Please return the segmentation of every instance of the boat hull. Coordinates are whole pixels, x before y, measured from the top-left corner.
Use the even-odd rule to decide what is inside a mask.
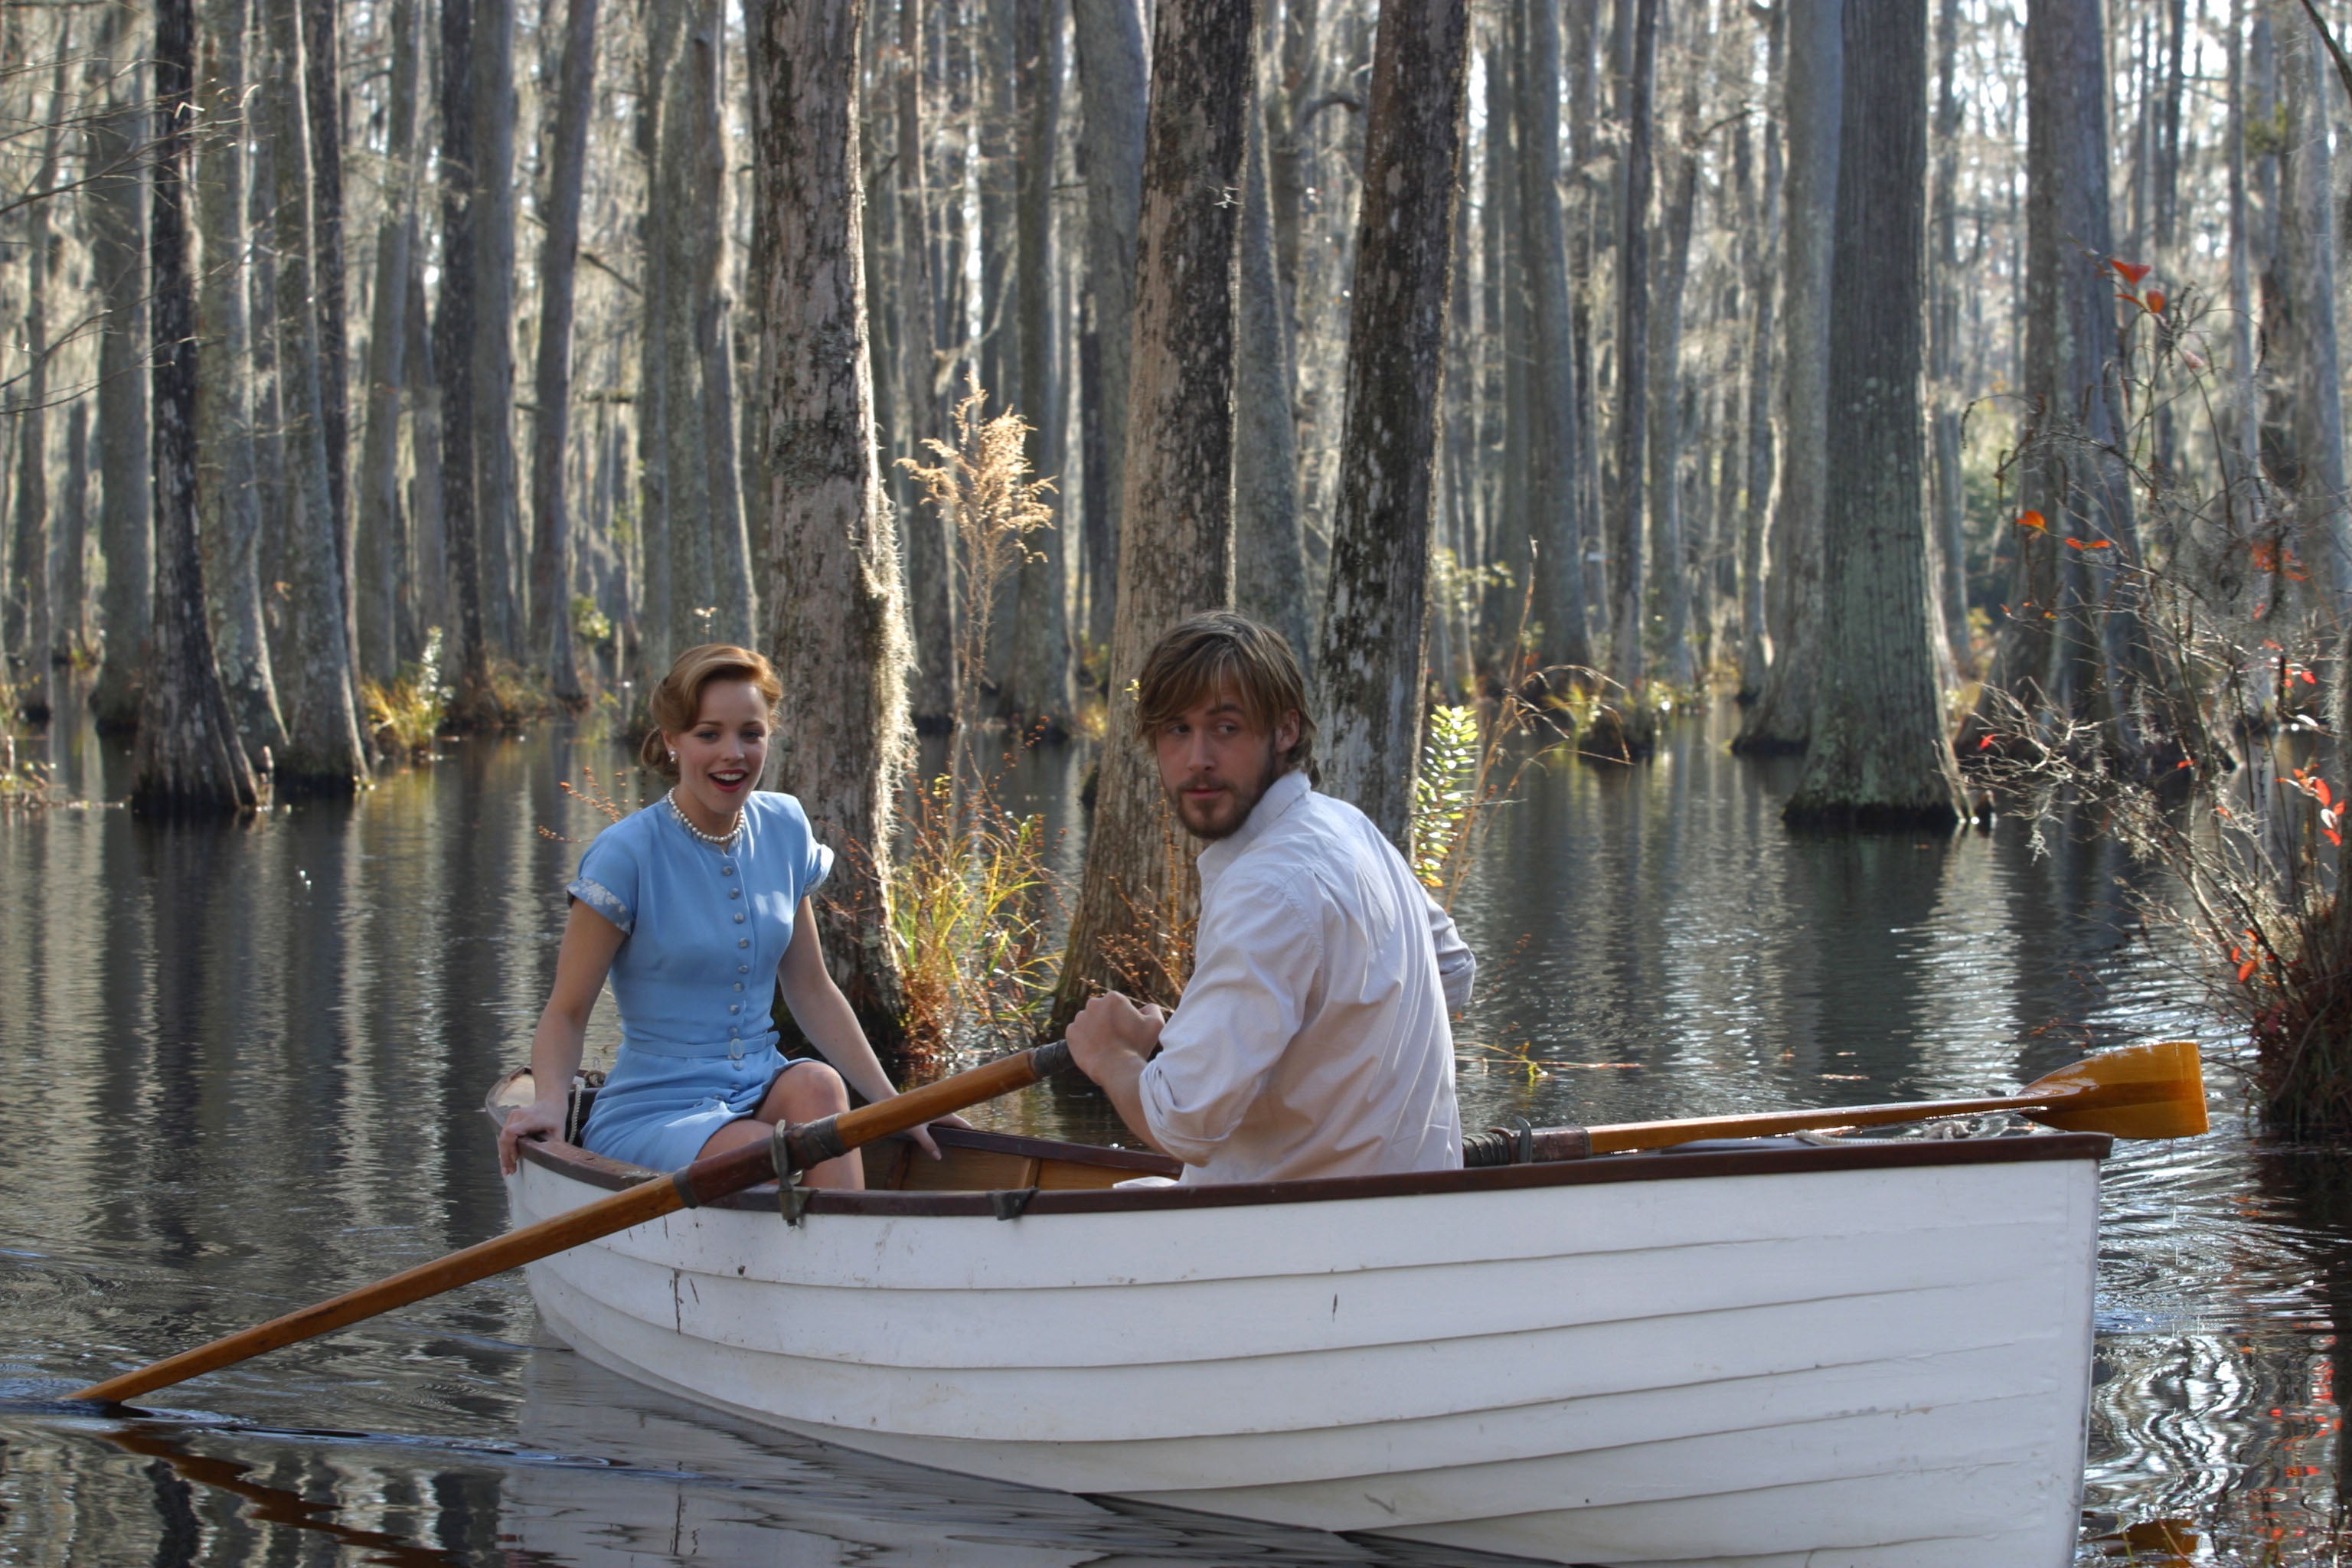
[[[821,1203],[797,1228],[754,1206],[688,1210],[530,1266],[530,1285],[548,1329],[589,1358],[636,1380],[815,1438],[961,1473],[1328,1531],[1358,1531],[1556,1562],[1605,1564],[2060,1565],[2072,1558],[2082,1469],[2101,1138],[2040,1137],[1959,1143],[1633,1157],[1422,1178],[1238,1190],[1046,1193],[1003,1222],[981,1194],[879,1194]],[[518,1226],[604,1195],[593,1173],[541,1157],[509,1180]]]

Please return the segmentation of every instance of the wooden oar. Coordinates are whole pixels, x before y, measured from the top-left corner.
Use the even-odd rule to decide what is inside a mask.
[[[598,1238],[777,1177],[775,1140],[740,1146],[611,1195],[225,1338],[81,1389],[68,1398],[119,1403],[428,1298]],[[927,1086],[807,1125],[782,1130],[786,1168],[798,1171],[1049,1077],[1069,1064],[1067,1047],[1056,1042],[1009,1056]]]
[[[2168,1139],[2199,1135],[2209,1130],[2200,1066],[2194,1042],[2170,1041],[2128,1047],[2083,1060],[2037,1080],[2015,1095],[1978,1099],[1827,1108],[1732,1116],[1485,1133],[1465,1141],[1466,1163],[1476,1164],[1540,1162],[1601,1153],[1657,1149],[1706,1140],[1759,1138],[1822,1128],[1884,1125],[1941,1118],[2015,1110],[2055,1129],[2101,1132],[2124,1139]]]

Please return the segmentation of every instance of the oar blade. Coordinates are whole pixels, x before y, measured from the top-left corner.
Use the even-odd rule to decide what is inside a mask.
[[[2026,1112],[2036,1121],[2063,1131],[2095,1131],[2124,1139],[2152,1140],[2198,1136],[2208,1131],[2209,1122],[2200,1063],[2194,1041],[2178,1040],[2140,1044],[2087,1058],[2028,1086],[2020,1099],[2048,1097],[2058,1102],[2047,1108]]]

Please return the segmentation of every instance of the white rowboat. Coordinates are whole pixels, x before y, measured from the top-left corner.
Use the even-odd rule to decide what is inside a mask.
[[[1155,1155],[951,1130],[938,1164],[891,1141],[866,1150],[872,1192],[815,1195],[797,1227],[782,1224],[772,1184],[634,1227],[530,1265],[529,1280],[546,1329],[598,1364],[698,1403],[850,1448],[973,1476],[1255,1520],[1572,1563],[1767,1568],[1956,1568],[2066,1563],[2076,1534],[2090,1366],[2098,1162],[2111,1141],[2090,1133],[1811,1144],[1779,1140],[1445,1173],[1201,1189],[1110,1185],[1176,1167]],[[508,1191],[518,1227],[603,1197],[649,1174],[553,1142],[530,1145]],[[520,1074],[492,1093],[493,1114],[530,1096]]]

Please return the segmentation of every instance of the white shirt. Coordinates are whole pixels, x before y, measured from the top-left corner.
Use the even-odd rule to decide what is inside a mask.
[[[1244,1183],[1460,1168],[1461,1133],[1447,1011],[1468,1005],[1475,962],[1450,919],[1429,897],[1397,850],[1354,805],[1312,791],[1304,773],[1293,771],[1268,786],[1242,828],[1200,853],[1202,900],[1193,973],[1139,1086],[1152,1140],[1187,1163],[1184,1184]]]

